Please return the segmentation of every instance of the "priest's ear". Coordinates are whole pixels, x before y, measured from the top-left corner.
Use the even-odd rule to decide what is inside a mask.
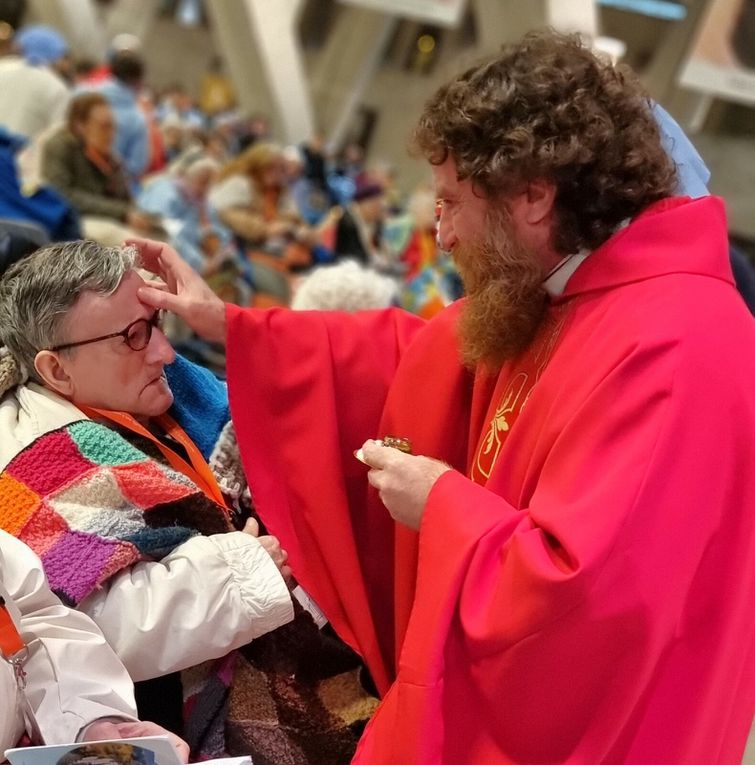
[[[556,187],[553,182],[545,179],[535,179],[528,182],[525,194],[526,198],[525,209],[525,216],[526,222],[530,225],[537,225],[542,223],[548,219],[552,212],[554,207],[556,194]]]
[[[47,350],[43,350],[38,352],[35,357],[34,364],[36,371],[46,387],[65,397],[70,397],[73,392],[73,382],[69,374],[64,361],[58,352]]]

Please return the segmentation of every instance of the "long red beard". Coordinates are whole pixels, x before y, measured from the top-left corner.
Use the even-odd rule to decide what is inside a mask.
[[[515,358],[530,345],[541,323],[546,309],[546,294],[542,286],[545,270],[535,255],[518,240],[514,232],[510,217],[505,210],[495,210],[488,213],[485,238],[481,242],[468,245],[459,244],[454,248],[453,256],[465,286],[467,300],[462,311],[459,326],[462,361],[471,368],[482,365],[496,372],[505,361]]]

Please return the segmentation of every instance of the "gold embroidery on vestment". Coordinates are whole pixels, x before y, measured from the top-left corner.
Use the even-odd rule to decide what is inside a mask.
[[[493,471],[505,439],[515,419],[527,403],[536,384],[550,359],[566,320],[566,311],[551,314],[546,320],[549,326],[544,327],[534,349],[535,371],[533,375],[523,371],[514,372],[513,376],[504,390],[485,436],[482,440],[476,455],[472,470],[473,478],[475,474],[487,480]]]

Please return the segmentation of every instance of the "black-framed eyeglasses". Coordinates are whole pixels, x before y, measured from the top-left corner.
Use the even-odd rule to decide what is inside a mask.
[[[134,321],[121,331],[81,341],[61,344],[47,350],[54,351],[59,351],[83,345],[90,344],[114,338],[121,337],[126,344],[131,350],[138,351],[143,350],[149,343],[154,328],[162,326],[162,311],[158,310],[149,318],[142,318]]]

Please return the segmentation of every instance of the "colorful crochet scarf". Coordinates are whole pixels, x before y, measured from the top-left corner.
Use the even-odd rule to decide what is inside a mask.
[[[44,435],[18,454],[0,476],[0,527],[15,535],[39,555],[53,590],[67,604],[75,606],[118,571],[140,560],[158,560],[194,534],[222,533],[232,528],[224,510],[208,500],[188,478],[150,458],[108,427],[89,420],[83,420]]]

